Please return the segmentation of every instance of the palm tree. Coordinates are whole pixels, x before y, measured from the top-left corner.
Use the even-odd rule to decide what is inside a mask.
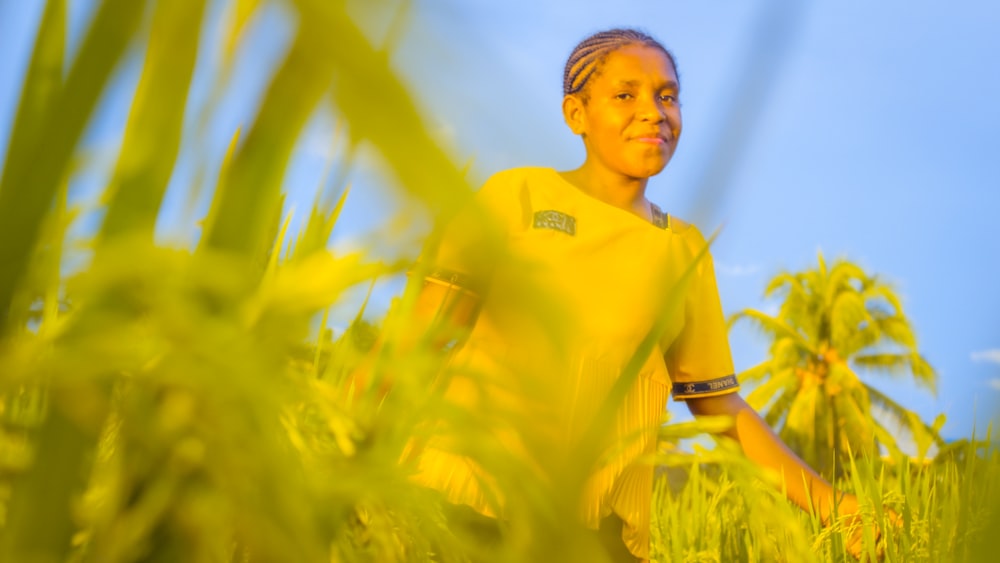
[[[749,320],[771,339],[769,359],[739,374],[741,382],[758,384],[746,399],[787,444],[817,470],[831,477],[847,464],[849,454],[874,457],[882,447],[894,453],[899,453],[895,438],[886,427],[886,421],[910,432],[924,455],[931,441],[943,444],[938,432],[943,416],[931,427],[910,411],[862,379],[858,374],[908,377],[935,393],[937,373],[919,353],[912,325],[903,312],[899,298],[889,286],[847,260],[838,260],[829,269],[821,253],[817,268],[796,273],[782,272],[772,279],[765,290],[765,297],[782,296],[784,301],[775,317],[751,308],[735,314],[729,321]],[[872,417],[872,406],[876,408],[881,418]]]

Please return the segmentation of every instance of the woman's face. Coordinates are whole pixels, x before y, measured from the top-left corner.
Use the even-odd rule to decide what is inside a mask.
[[[672,157],[681,132],[681,115],[678,101],[679,87],[676,72],[670,59],[660,49],[639,45],[630,45],[614,51],[608,55],[586,86],[586,101],[578,99],[567,107],[566,118],[574,132],[583,136],[588,160],[607,170],[629,178],[644,179],[661,172]]]

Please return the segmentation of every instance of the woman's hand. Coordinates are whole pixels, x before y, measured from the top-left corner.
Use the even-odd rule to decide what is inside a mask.
[[[843,525],[845,536],[845,551],[855,559],[861,560],[865,552],[864,535],[865,530],[861,514],[860,502],[856,496],[848,493],[843,496],[838,505],[838,512],[844,520]],[[880,522],[873,521],[874,531],[875,554],[878,561],[882,561],[884,557],[884,546],[883,535],[889,536],[902,527],[903,523],[902,518],[893,510],[884,507],[885,519],[888,523],[888,530],[884,530]]]
[[[782,442],[752,408],[736,393],[719,396],[687,399],[687,405],[694,415],[729,416],[734,419],[734,426],[724,433],[739,442],[746,456],[759,465],[783,475],[787,497],[806,511],[816,510],[824,525],[828,525],[841,518],[846,532],[845,549],[854,557],[860,559],[864,551],[864,532],[861,513],[861,504],[856,496],[849,493],[839,495],[835,505],[833,487],[808,466]],[[902,521],[896,512],[886,509],[888,520],[894,528],[901,527]],[[880,526],[876,522],[875,537],[878,544],[882,533]],[[881,561],[883,548],[879,547],[877,556]]]

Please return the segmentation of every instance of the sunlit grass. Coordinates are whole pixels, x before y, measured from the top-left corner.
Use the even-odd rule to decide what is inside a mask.
[[[726,447],[685,457],[674,454],[664,458],[673,468],[658,482],[655,497],[654,550],[662,555],[662,560],[679,561],[781,560],[792,561],[840,561],[852,559],[844,552],[844,540],[853,524],[843,520],[824,528],[817,517],[801,511],[785,501],[776,488],[766,485],[771,480]],[[857,492],[865,508],[863,525],[873,533],[866,541],[865,552],[870,559],[880,553],[888,561],[990,561],[988,530],[997,531],[996,503],[1000,478],[1000,457],[985,442],[969,442],[954,454],[926,463],[916,463],[905,457],[892,464],[875,464],[855,459],[849,477],[839,484],[841,489]],[[889,531],[879,543],[874,542],[874,523]],[[894,527],[887,518],[886,508],[901,515],[901,522]]]

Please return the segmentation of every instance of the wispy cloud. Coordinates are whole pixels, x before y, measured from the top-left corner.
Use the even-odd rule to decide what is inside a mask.
[[[971,359],[975,362],[983,362],[1000,364],[1000,349],[991,349],[973,352],[971,355]]]
[[[732,277],[743,277],[753,275],[757,273],[761,270],[760,266],[755,264],[747,265],[739,265],[729,264],[717,261],[715,264],[716,269],[719,274]]]
[[[988,385],[993,389],[999,391],[1000,391],[1000,378],[993,378],[988,381]]]

